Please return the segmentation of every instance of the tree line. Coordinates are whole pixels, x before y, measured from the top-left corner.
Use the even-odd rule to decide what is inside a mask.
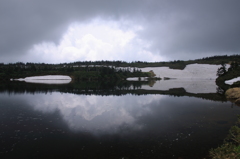
[[[223,76],[228,72],[234,71],[238,69],[240,64],[238,61],[234,61],[230,63],[230,66],[227,70],[226,63],[222,62],[221,66],[219,69],[218,67],[217,74],[218,77]]]
[[[120,67],[101,65],[83,65],[61,64],[55,64],[33,63],[23,63],[20,62],[16,63],[6,64],[0,65],[0,80],[8,80],[12,78],[14,79],[17,78],[22,78],[30,76],[45,75],[66,75],[70,76],[75,80],[111,80],[109,79],[114,80],[125,79],[128,77],[149,77],[151,73],[147,73],[143,72],[138,68],[124,67]]]
[[[130,77],[146,77],[150,75],[148,74],[142,73],[139,68],[148,67],[168,67],[172,69],[185,69],[186,65],[195,63],[204,64],[214,64],[229,63],[233,61],[240,61],[240,55],[233,55],[229,56],[224,54],[223,56],[219,56],[205,57],[201,59],[191,60],[186,61],[178,60],[171,61],[165,62],[157,62],[135,61],[129,62],[117,60],[118,61],[101,60],[103,61],[79,61],[68,63],[51,64],[43,63],[33,63],[29,62],[25,63],[21,62],[4,64],[5,63],[0,63],[0,80],[8,80],[11,78],[19,78],[36,75],[57,74],[61,73],[63,75],[70,75],[76,77],[76,79],[86,79],[84,80],[91,79],[98,80],[102,78],[109,79],[120,79]],[[223,70],[219,70],[219,75],[221,75]]]

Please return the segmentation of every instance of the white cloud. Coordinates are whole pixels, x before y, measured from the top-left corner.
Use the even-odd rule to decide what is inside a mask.
[[[29,51],[28,58],[24,58],[29,61],[38,62],[56,63],[63,62],[85,61],[93,60],[91,61],[100,60],[115,60],[134,61],[138,60],[145,61],[157,61],[166,60],[161,57],[157,55],[150,51],[151,43],[142,39],[138,38],[137,32],[143,30],[142,26],[136,25],[133,26],[129,23],[125,21],[105,21],[100,19],[96,19],[84,24],[80,23],[72,23],[69,27],[65,34],[63,35],[58,44],[51,42],[43,42],[39,44],[35,44]]]

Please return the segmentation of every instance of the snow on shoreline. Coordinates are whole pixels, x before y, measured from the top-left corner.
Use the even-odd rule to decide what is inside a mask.
[[[71,77],[63,75],[47,75],[43,76],[35,76],[23,78],[18,79],[14,79],[14,80],[23,81],[30,83],[34,83],[49,84],[66,84],[71,82]]]
[[[149,90],[168,90],[174,88],[184,88],[187,92],[192,93],[216,93],[217,87],[215,83],[215,79],[217,78],[216,74],[218,69],[222,66],[220,65],[198,64],[191,64],[186,66],[184,70],[171,69],[168,67],[151,67],[141,68],[142,72],[149,72],[151,69],[156,75],[156,77],[160,77],[163,79],[164,77],[173,78],[175,79],[156,81],[154,85],[152,86],[144,85],[143,84],[142,89]],[[22,79],[17,79],[15,80],[23,81],[31,83],[58,84],[66,84],[71,82],[71,78],[69,76],[57,75],[50,75],[46,76],[37,76],[29,77]],[[128,78],[128,80],[133,81],[138,81],[138,78]],[[142,82],[146,78],[141,78]]]
[[[168,67],[150,67],[142,68],[140,69],[144,72],[149,72],[151,69],[156,75],[156,77],[161,77],[161,78],[165,77],[181,79],[185,78],[196,79],[196,78],[201,79],[214,79],[214,81],[217,77],[216,73],[217,73],[218,68],[222,66],[220,65],[201,64],[189,64],[191,65],[187,65],[184,70],[171,69]]]
[[[143,81],[147,81],[149,79],[145,77],[131,77],[126,79],[129,81],[139,81],[139,80]]]
[[[171,69],[168,67],[152,67],[142,68],[140,69],[144,72],[149,72],[151,69],[156,75],[156,77],[159,77],[163,79],[164,77],[173,78],[175,79],[155,81],[157,82],[151,87],[146,85],[142,86],[142,89],[149,90],[168,90],[174,88],[184,88],[187,92],[192,93],[216,93],[217,87],[215,81],[217,77],[216,73],[219,67],[220,69],[221,65],[199,64],[191,64],[186,66],[184,70]]]
[[[231,85],[235,82],[240,81],[240,77],[235,78],[230,80],[225,81],[226,84]]]

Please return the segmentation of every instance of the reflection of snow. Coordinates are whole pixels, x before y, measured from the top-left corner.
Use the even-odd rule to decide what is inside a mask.
[[[69,76],[59,75],[47,75],[45,76],[37,76],[27,77],[23,79],[22,78],[18,79],[14,79],[16,80],[23,81],[30,83],[35,83],[50,84],[66,84],[71,82],[71,78]]]
[[[141,89],[150,90],[168,90],[174,88],[184,88],[187,92],[192,93],[216,93],[217,85],[215,84],[215,80],[203,80],[181,79],[175,79],[171,80],[164,80],[156,81],[152,87],[151,87],[147,85],[143,85]]]
[[[160,77],[162,78],[164,77],[175,78],[177,79],[168,80],[164,80],[158,81],[152,86],[154,87],[146,86],[142,86],[142,89],[151,90],[168,90],[172,88],[184,88],[187,92],[194,93],[215,93],[217,88],[216,84],[215,83],[215,79],[217,78],[216,73],[219,67],[221,67],[220,65],[198,64],[190,64],[192,65],[187,65],[185,69],[183,70],[170,69],[169,67],[152,67],[144,68],[140,69],[144,72],[147,72],[151,70],[156,74],[156,77]]]
[[[235,78],[230,80],[225,81],[225,83],[231,85],[235,82],[240,81],[240,77]]]
[[[143,96],[140,98],[137,96],[127,95],[129,96],[88,96],[69,94],[63,94],[54,92],[50,95],[37,94],[31,97],[30,105],[33,105],[35,109],[46,113],[50,112],[54,112],[55,110],[59,110],[63,117],[63,118],[68,124],[71,129],[78,130],[95,131],[97,130],[101,132],[105,131],[114,132],[116,128],[124,124],[132,125],[131,126],[132,129],[137,129],[141,128],[141,125],[135,123],[135,118],[150,113],[149,107],[145,107],[154,100],[159,99],[160,96],[151,95]]]

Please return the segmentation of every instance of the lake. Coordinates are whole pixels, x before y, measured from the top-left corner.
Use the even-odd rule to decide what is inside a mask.
[[[1,83],[0,86],[0,157],[5,158],[106,158],[126,159],[138,158],[143,159],[149,158],[178,159],[198,159],[206,157],[210,149],[222,144],[224,139],[227,135],[230,127],[234,125],[237,120],[237,115],[240,114],[240,108],[225,100],[225,98],[216,93],[203,91],[199,93],[195,92],[187,91],[183,88],[172,88],[168,90],[159,90],[154,87],[154,82],[141,81],[143,82],[131,81],[117,84],[104,82],[100,83],[94,82],[83,82],[58,85],[19,82]],[[161,81],[156,86],[160,87]]]

